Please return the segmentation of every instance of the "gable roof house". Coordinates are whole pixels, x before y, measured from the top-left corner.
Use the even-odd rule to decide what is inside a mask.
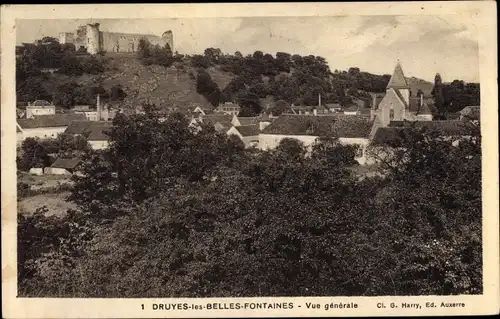
[[[239,137],[243,142],[246,148],[251,147],[258,147],[259,143],[259,137],[260,129],[259,124],[251,124],[253,125],[232,126],[227,132],[228,135],[235,135]]]
[[[480,106],[467,106],[464,108],[459,112],[460,116],[460,120],[464,120],[479,121],[480,119]]]
[[[337,137],[342,144],[349,145],[357,145],[361,146],[356,158],[360,164],[364,164],[364,149],[369,143],[369,135],[371,130],[372,124],[369,116],[354,116],[338,114],[340,115],[324,116],[290,115],[282,115],[259,133],[259,148],[264,150],[276,148],[284,138],[293,138],[302,142],[306,147],[310,148],[315,141],[320,137]]]
[[[204,123],[205,124],[213,125],[216,131],[227,131],[232,127],[234,122],[238,124],[237,120],[236,115],[232,115],[221,113],[212,113],[214,114],[201,115],[198,118],[194,117],[190,120],[189,126],[199,130],[201,129],[200,124]]]
[[[46,167],[44,171],[44,174],[60,175],[71,175],[74,173],[76,173],[76,169],[79,163],[80,163],[80,159],[77,157],[69,158],[65,158],[59,157],[50,167]]]
[[[26,107],[26,118],[30,119],[31,118],[38,116],[51,115],[56,114],[55,105],[47,101],[43,100],[37,100],[32,103],[28,103]]]
[[[238,115],[241,109],[241,108],[238,104],[231,102],[220,103],[219,106],[213,111],[216,113],[222,113],[230,115]]]
[[[77,120],[85,120],[85,116],[81,114],[53,114],[49,115],[38,116],[30,119],[17,119],[17,141],[19,145],[26,138],[30,137],[43,139],[46,138],[55,138],[59,134],[65,131],[72,121]]]
[[[375,119],[376,127],[385,127],[392,121],[401,121],[405,120],[410,121],[432,121],[432,114],[428,106],[424,101],[422,96],[415,98],[411,97],[410,87],[404,75],[401,65],[398,61],[388,84],[386,88],[386,92],[381,101],[378,103],[378,96],[373,97],[371,116]],[[375,131],[372,132],[374,135]]]
[[[93,121],[73,121],[64,132],[66,134],[76,135],[80,135],[85,136],[89,144],[92,149],[103,149],[108,147],[109,143],[109,137],[105,131],[112,127],[112,122],[100,121],[101,122]]]

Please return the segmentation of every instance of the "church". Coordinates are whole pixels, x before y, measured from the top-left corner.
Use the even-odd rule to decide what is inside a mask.
[[[402,67],[398,61],[386,89],[386,93],[379,102],[375,96],[371,108],[371,117],[374,122],[374,127],[387,127],[393,121],[432,121],[433,116],[428,106],[423,99],[423,94],[419,97],[413,97],[407,80],[404,75]]]

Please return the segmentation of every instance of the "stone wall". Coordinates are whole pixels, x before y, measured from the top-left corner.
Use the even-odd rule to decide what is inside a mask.
[[[137,52],[138,45],[140,40],[144,38],[148,40],[151,44],[155,45],[157,44],[163,46],[164,44],[162,38],[152,35],[128,34],[120,33],[104,32],[100,32],[101,44],[101,49],[107,52]]]
[[[81,47],[86,48],[88,53],[92,54],[96,54],[100,51],[113,52],[137,52],[139,41],[145,38],[153,45],[159,45],[163,47],[168,43],[173,53],[174,52],[173,35],[172,31],[167,31],[161,36],[137,34],[132,34],[108,32],[99,31],[99,24],[90,24],[83,26],[79,26],[76,31],[76,35],[72,33],[62,32],[59,35],[60,44],[69,43],[74,43],[77,50]]]

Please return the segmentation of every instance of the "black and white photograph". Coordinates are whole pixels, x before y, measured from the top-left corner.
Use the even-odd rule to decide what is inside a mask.
[[[478,24],[461,14],[388,14],[359,15],[126,18],[107,17],[15,19],[15,31],[15,124],[16,218],[17,298],[182,298],[468,296],[483,295],[486,283],[483,270],[484,216],[484,103]],[[256,311],[300,309],[301,304],[276,299],[270,302],[234,303],[230,308]],[[426,304],[422,298],[420,303],[397,304],[396,308],[461,308],[460,300]],[[330,308],[358,308],[354,302],[332,301]]]

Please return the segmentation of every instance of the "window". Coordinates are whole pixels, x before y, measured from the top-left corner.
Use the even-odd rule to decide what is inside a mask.
[[[364,148],[362,146],[358,145],[355,153],[355,157],[358,158],[363,156],[363,152]]]
[[[391,108],[390,112],[389,116],[390,114],[390,120],[392,121],[394,118],[394,110],[392,109]]]

